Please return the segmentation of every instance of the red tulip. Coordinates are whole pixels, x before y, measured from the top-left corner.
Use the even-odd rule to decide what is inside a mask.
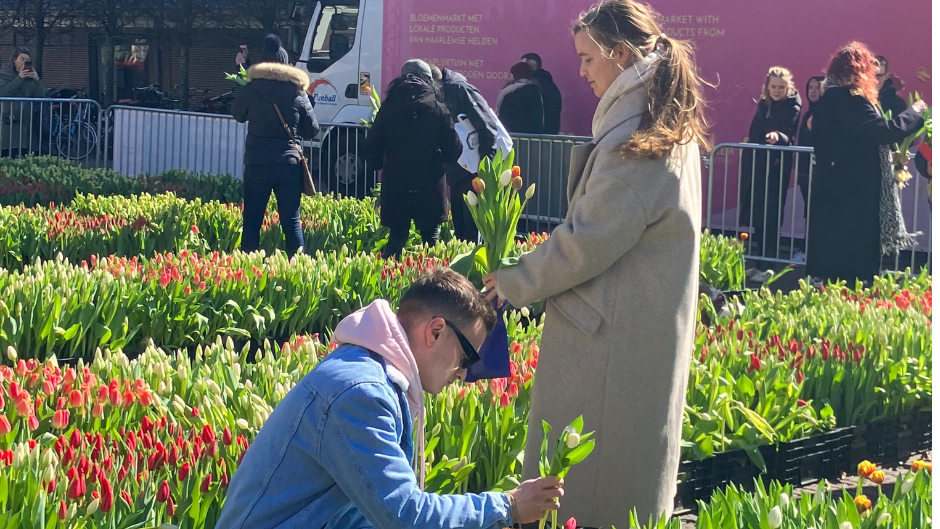
[[[756,354],[750,354],[750,365],[747,371],[751,372],[760,370],[761,366],[761,362]]]
[[[164,480],[159,485],[156,497],[156,501],[161,503],[165,503],[170,497],[170,489],[168,481]]]
[[[212,475],[210,472],[203,480],[200,485],[200,493],[207,493],[212,485]]]
[[[803,407],[807,406],[807,402],[801,399],[798,399],[797,402],[798,407]]]
[[[126,408],[132,406],[134,403],[135,397],[132,391],[128,389],[124,392],[123,399],[123,406]]]
[[[223,431],[222,437],[222,441],[225,446],[229,446],[231,445],[233,441],[233,437],[231,431],[227,428],[226,427]]]
[[[229,479],[227,474],[226,472],[222,472],[220,479],[220,486],[223,490],[227,488],[229,483]]]
[[[577,523],[575,517],[570,517],[564,526],[564,529],[577,529]]]
[[[59,520],[65,520],[65,519],[67,515],[67,508],[65,500],[60,500],[59,508],[58,509],[57,516]]]
[[[69,410],[61,409],[54,412],[52,420],[52,427],[55,429],[64,429],[68,426],[69,420]]]
[[[121,499],[125,502],[128,507],[132,507],[133,503],[132,499],[129,493],[125,490],[121,490],[120,495]]]
[[[72,448],[77,449],[81,448],[82,442],[82,438],[81,433],[77,430],[73,430],[69,440],[69,443]]]
[[[99,482],[101,493],[100,503],[99,507],[101,511],[107,513],[112,509],[114,502],[114,498],[112,484],[103,476],[99,476]]]
[[[31,404],[28,395],[15,400],[15,406],[18,416],[23,417],[29,417],[32,413],[32,409]]]
[[[168,516],[172,518],[175,514],[175,504],[171,496],[167,501],[166,506],[166,512]]]
[[[75,408],[79,408],[84,405],[84,401],[83,396],[81,392],[77,390],[72,390],[69,395],[69,406]]]
[[[11,425],[9,421],[5,415],[0,415],[0,436],[6,436],[12,429]]]
[[[185,481],[189,477],[190,469],[190,464],[186,461],[180,468],[178,472],[178,481]]]
[[[501,407],[507,407],[511,404],[509,396],[507,393],[502,393],[499,399],[499,403]]]
[[[30,415],[27,421],[27,425],[29,430],[34,431],[38,429],[39,427],[39,423],[38,418],[34,415]]]
[[[205,425],[202,430],[201,437],[206,446],[216,439],[215,434],[210,425]]]
[[[84,497],[86,493],[86,485],[84,475],[79,472],[70,482],[67,491],[67,498],[75,500]]]
[[[103,414],[103,404],[99,402],[97,402],[93,405],[92,410],[92,417],[95,418],[100,418]]]
[[[141,421],[141,431],[149,433],[153,431],[154,424],[152,420],[148,416],[144,416]]]
[[[148,391],[142,391],[139,397],[140,404],[145,407],[151,406],[153,402],[152,394]]]

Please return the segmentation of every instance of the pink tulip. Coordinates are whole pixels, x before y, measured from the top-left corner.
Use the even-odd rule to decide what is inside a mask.
[[[69,411],[62,409],[63,410],[58,410],[53,414],[52,423],[52,427],[55,429],[64,429],[68,426],[69,420]]]

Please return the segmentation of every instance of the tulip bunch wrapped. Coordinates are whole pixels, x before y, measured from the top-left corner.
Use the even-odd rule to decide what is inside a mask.
[[[480,233],[483,243],[471,252],[455,262],[454,267],[466,275],[476,265],[485,273],[493,272],[499,268],[503,259],[509,257],[511,249],[515,246],[515,239],[521,214],[527,203],[535,194],[535,184],[531,184],[524,193],[524,199],[519,198],[524,184],[520,168],[513,164],[515,152],[511,150],[505,158],[500,150],[493,160],[485,157],[481,162],[478,174],[472,181],[473,190],[468,192],[465,199],[475,223]],[[480,249],[484,250],[483,255],[479,254]]]
[[[928,134],[928,138],[932,138],[932,110],[928,107],[923,110],[922,116],[925,122],[924,126],[894,146],[892,154],[896,181],[901,188],[913,177],[907,168],[909,160],[909,152],[911,147],[916,140],[926,133]],[[908,107],[912,106],[915,101],[920,99],[920,94],[916,92],[913,96],[909,95],[909,100]],[[889,110],[885,116],[887,120],[891,120],[892,116]]]

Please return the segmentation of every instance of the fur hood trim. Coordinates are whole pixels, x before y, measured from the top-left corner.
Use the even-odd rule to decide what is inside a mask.
[[[304,90],[307,86],[309,82],[309,77],[307,73],[300,69],[293,66],[276,63],[267,62],[257,64],[250,67],[247,71],[247,80],[265,79],[277,81],[289,82],[295,84],[300,90]]]

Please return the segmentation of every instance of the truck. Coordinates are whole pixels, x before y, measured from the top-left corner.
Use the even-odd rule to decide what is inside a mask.
[[[417,58],[464,74],[492,105],[509,77],[509,68],[528,52],[538,53],[563,95],[561,133],[589,137],[597,99],[586,82],[579,78],[579,59],[574,51],[571,26],[580,13],[591,8],[594,0],[313,0],[302,0],[293,6],[287,45],[297,67],[308,71],[318,120],[325,123],[359,124],[372,118],[369,90],[383,91],[407,59]],[[802,98],[806,98],[804,87],[809,77],[823,74],[836,48],[855,39],[866,43],[876,53],[889,58],[889,73],[902,81],[901,98],[918,91],[928,103],[931,90],[931,0],[909,0],[900,4],[886,0],[792,0],[788,2],[742,2],[726,0],[651,0],[651,6],[661,14],[660,25],[666,35],[693,43],[701,77],[708,83],[705,88],[714,142],[741,142],[745,138],[769,67],[779,65],[790,69]],[[358,154],[366,131],[331,127],[322,140],[320,166],[329,172],[330,179],[348,185],[365,173],[365,161]]]

